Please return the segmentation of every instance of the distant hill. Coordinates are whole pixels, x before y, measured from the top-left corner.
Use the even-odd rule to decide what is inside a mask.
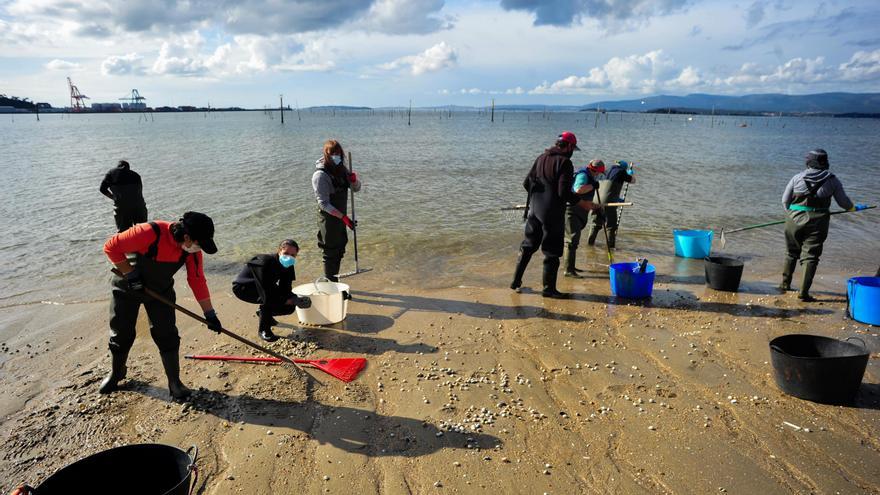
[[[863,114],[880,113],[880,93],[843,93],[837,92],[805,95],[759,94],[739,96],[727,96],[704,94],[694,94],[683,96],[658,95],[639,99],[615,101],[602,101],[583,106],[583,111],[597,108],[613,111],[643,112],[666,108],[703,110],[710,111],[714,106],[717,111],[756,112],[813,113],[841,114],[848,113],[859,113]]]
[[[314,110],[318,111],[337,110],[341,111],[364,110],[371,110],[371,107],[361,106],[353,106],[331,105],[325,106],[315,106],[307,107],[300,110],[305,111]]]

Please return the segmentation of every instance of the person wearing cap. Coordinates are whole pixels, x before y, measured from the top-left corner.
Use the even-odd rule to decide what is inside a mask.
[[[564,277],[583,278],[577,273],[584,270],[576,268],[576,255],[582,231],[587,224],[589,212],[578,204],[569,204],[566,208],[565,237],[565,254]],[[582,200],[592,201],[598,185],[597,178],[605,172],[605,165],[602,160],[594,159],[585,167],[579,168],[574,174],[573,192]]]
[[[127,356],[136,337],[136,322],[141,304],[145,308],[150,325],[150,332],[154,342],[158,348],[172,398],[185,399],[191,391],[179,380],[179,339],[175,316],[175,309],[145,294],[144,287],[149,288],[172,302],[176,300],[174,288],[174,275],[181,267],[186,266],[188,283],[209,324],[209,328],[219,333],[222,326],[213,307],[204,272],[203,252],[209,254],[218,252],[213,240],[214,226],[210,217],[200,212],[186,212],[178,222],[156,221],[139,224],[113,236],[104,245],[104,252],[110,261],[123,276],[113,276],[110,308],[110,336],[111,372],[100,385],[99,393],[109,393],[117,389],[118,382],[125,377]],[[127,254],[134,255],[134,264],[129,261]]]
[[[356,173],[350,173],[346,167],[343,149],[337,141],[331,139],[324,144],[322,156],[316,161],[316,170],[312,177],[312,183],[318,205],[318,246],[322,251],[325,277],[334,282],[338,281],[338,275],[348,238],[346,228],[354,229],[357,223],[347,215],[348,191],[358,192],[362,186]]]
[[[106,173],[99,189],[101,193],[114,201],[114,218],[119,233],[136,224],[146,222],[148,213],[142,193],[142,183],[140,175],[130,169],[129,162],[120,159],[117,166]]]
[[[799,261],[803,268],[803,277],[798,296],[803,301],[810,302],[815,300],[809,293],[828,232],[830,224],[830,209],[832,197],[839,206],[846,210],[857,211],[867,208],[862,204],[854,205],[845,192],[841,181],[828,170],[830,165],[826,151],[821,148],[808,152],[805,158],[807,168],[793,177],[786,186],[782,199],[782,203],[788,213],[785,224],[785,234],[787,251],[784,263],[782,281],[779,287],[781,291],[789,291],[796,265]]]
[[[543,267],[543,297],[565,298],[569,296],[557,290],[556,284],[560,259],[563,253],[565,226],[565,210],[567,204],[576,204],[585,209],[598,209],[590,200],[581,199],[573,190],[573,166],[570,156],[578,149],[576,135],[567,131],[559,135],[555,144],[546,150],[536,159],[522,185],[528,192],[528,210],[523,240],[511,287],[515,291],[519,292],[525,270],[533,254],[540,248],[545,256]]]
[[[620,161],[605,171],[604,179],[599,180],[598,198],[601,205],[622,201],[620,194],[625,183],[635,183],[634,169],[627,161]],[[616,236],[618,228],[618,207],[603,207],[603,209],[593,215],[591,228],[588,238],[588,245],[593,246],[598,235],[604,224],[608,234],[607,247],[613,249],[616,245]]]
[[[285,239],[280,243],[277,253],[257,255],[251,258],[233,282],[233,292],[237,298],[243,301],[260,305],[257,314],[259,319],[258,334],[265,341],[272,342],[278,339],[270,327],[279,323],[272,317],[294,313],[296,307],[307,308],[311,306],[309,297],[299,297],[292,292],[292,283],[296,278],[294,267],[299,250],[298,244],[293,239]]]

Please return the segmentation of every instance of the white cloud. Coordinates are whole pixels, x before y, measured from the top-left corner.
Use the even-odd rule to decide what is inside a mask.
[[[82,66],[79,63],[71,62],[59,59],[53,59],[44,66],[48,69],[55,71],[78,71],[82,70]]]
[[[690,88],[698,86],[704,82],[698,70],[692,66],[688,66],[683,69],[679,75],[673,82],[673,84],[686,88]]]
[[[444,7],[444,0],[376,0],[370,8],[363,21],[357,22],[355,26],[368,30],[394,34],[425,34],[452,27],[452,18],[440,18],[434,15]]]
[[[655,50],[642,55],[632,55],[625,57],[614,57],[601,67],[593,67],[586,75],[580,76],[572,75],[552,83],[543,83],[529,92],[533,94],[586,94],[607,91],[611,91],[623,93],[632,92],[649,93],[655,91],[662,86],[661,82],[678,73],[673,60],[661,50]]]
[[[863,51],[859,51],[854,54],[848,62],[841,64],[838,68],[841,74],[841,79],[848,81],[860,82],[880,79],[880,48],[871,52]]]
[[[507,89],[504,93],[508,95],[521,95],[526,93],[526,91],[521,87],[517,86],[517,87],[509,89]]]
[[[457,64],[458,56],[457,51],[445,42],[441,42],[418,54],[399,58],[391,62],[381,65],[380,68],[387,70],[394,70],[408,67],[412,75],[416,76],[430,72],[435,72],[443,69],[454,68]]]
[[[144,73],[144,68],[142,64],[143,57],[136,53],[131,53],[121,56],[111,56],[105,59],[101,65],[101,71],[103,75],[136,75]]]

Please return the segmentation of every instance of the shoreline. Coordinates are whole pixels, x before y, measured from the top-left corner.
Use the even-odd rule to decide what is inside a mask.
[[[508,493],[706,493],[875,492],[880,483],[880,442],[874,433],[880,421],[879,329],[843,319],[845,303],[837,272],[821,265],[816,285],[819,303],[805,304],[771,290],[777,274],[766,270],[744,276],[742,293],[718,293],[702,285],[702,262],[652,254],[659,271],[652,301],[620,302],[609,297],[607,270],[598,265],[605,254],[599,248],[582,253],[580,265],[589,264],[586,280],[560,279],[560,290],[576,292],[572,301],[546,300],[539,295],[540,262],[527,271],[523,295],[506,289],[510,259],[470,268],[458,285],[437,278],[427,290],[407,270],[370,272],[350,278],[354,296],[346,321],[328,328],[299,327],[294,316],[281,317],[274,349],[294,356],[367,356],[369,364],[357,380],[347,385],[320,374],[324,387],[309,388],[280,366],[182,361],[182,380],[198,393],[185,404],[170,402],[158,358],[142,311],[123,391],[100,397],[95,391],[109,364],[106,348],[106,300],[73,305],[0,310],[0,319],[14,313],[15,336],[3,343],[14,353],[0,352],[0,382],[6,391],[0,428],[9,445],[0,462],[2,491],[19,481],[35,484],[74,459],[120,444],[151,442],[200,447],[199,493],[217,494],[248,490],[271,493],[339,491],[354,488],[369,493],[477,492],[490,490]],[[873,353],[855,407],[824,406],[782,395],[773,382],[766,342],[784,333],[814,333],[841,338],[855,334],[866,340]],[[208,277],[223,325],[248,338],[256,338],[255,307],[235,300],[221,276]],[[251,354],[249,350],[180,314],[181,353]],[[179,303],[195,307],[187,287],[178,287]],[[614,258],[628,261],[631,249],[621,249]],[[784,421],[812,431],[794,431]]]

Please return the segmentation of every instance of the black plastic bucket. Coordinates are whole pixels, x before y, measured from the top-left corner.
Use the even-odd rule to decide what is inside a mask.
[[[790,395],[815,402],[835,404],[848,403],[854,399],[860,386],[869,358],[869,352],[864,342],[854,336],[849,338],[861,341],[861,346],[848,342],[821,336],[798,334],[792,334],[778,337],[770,341],[769,345],[775,380],[781,390]]]
[[[194,446],[185,451],[173,446],[158,444],[134,444],[106,450],[80,460],[63,468],[56,472],[36,487],[26,489],[24,493],[36,495],[55,495],[79,493],[93,495],[188,495],[197,478],[196,463],[198,449]]]
[[[715,256],[709,256],[704,259],[705,267],[705,273],[707,285],[716,290],[735,292],[738,290],[744,266],[743,262],[737,259],[727,257]]]

